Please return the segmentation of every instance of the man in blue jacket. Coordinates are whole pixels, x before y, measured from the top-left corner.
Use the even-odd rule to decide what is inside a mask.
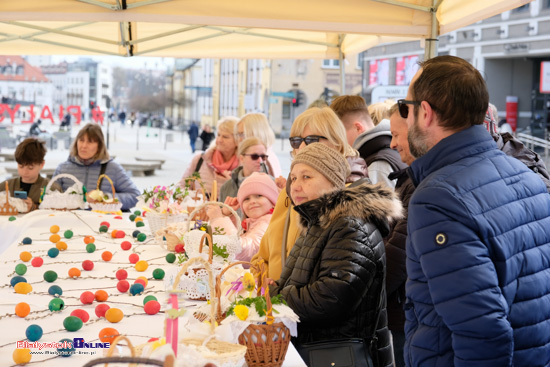
[[[408,366],[531,366],[550,366],[550,197],[542,180],[521,162],[501,152],[483,125],[489,99],[485,83],[480,73],[468,62],[453,56],[441,56],[425,61],[411,82],[406,100],[399,100],[400,113],[407,120],[410,151],[416,158],[409,171],[416,189],[409,203],[407,246],[406,325],[405,359]]]

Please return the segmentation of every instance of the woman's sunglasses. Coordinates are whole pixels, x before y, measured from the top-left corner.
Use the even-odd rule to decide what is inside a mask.
[[[420,102],[416,101],[407,100],[403,99],[399,99],[397,102],[398,104],[398,108],[400,116],[405,119],[408,117],[409,110],[408,105],[410,104],[414,106],[416,105],[420,105]]]
[[[318,142],[322,139],[326,139],[326,137],[315,135],[311,135],[304,138],[300,137],[291,137],[289,138],[290,144],[293,149],[299,149],[299,148],[303,141],[307,145]]]
[[[258,160],[260,158],[265,161],[268,157],[268,155],[260,154],[242,154],[245,156],[250,156],[252,160]]]

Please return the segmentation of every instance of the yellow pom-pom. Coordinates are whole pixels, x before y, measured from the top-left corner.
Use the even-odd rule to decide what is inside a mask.
[[[135,265],[135,269],[140,272],[147,270],[148,266],[148,262],[144,260],[139,260]]]
[[[27,251],[24,251],[20,253],[20,259],[25,262],[27,262],[31,260],[32,259],[32,255],[31,253]]]
[[[58,232],[59,232],[60,228],[58,225],[54,225],[50,227],[50,232],[54,234]]]
[[[239,319],[244,321],[245,320],[248,318],[249,311],[247,307],[243,305],[236,305],[234,309],[234,312],[235,314]]]
[[[244,274],[242,281],[243,287],[246,291],[250,292],[254,290],[256,285],[255,282],[254,276],[250,273],[248,272]]]
[[[26,294],[30,293],[33,289],[31,285],[29,283],[23,282],[18,282],[14,287],[15,292],[19,294]]]
[[[18,348],[13,351],[12,357],[14,362],[19,365],[23,365],[28,363],[32,360],[31,359],[30,349],[26,348]]]

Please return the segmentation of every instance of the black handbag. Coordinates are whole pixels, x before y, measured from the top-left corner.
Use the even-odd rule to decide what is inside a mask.
[[[294,345],[308,367],[374,367],[371,353],[368,344],[362,339],[339,339],[300,344]]]

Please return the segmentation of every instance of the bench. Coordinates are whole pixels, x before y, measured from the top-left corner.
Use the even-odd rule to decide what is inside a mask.
[[[150,163],[142,162],[118,162],[126,171],[131,171],[133,176],[151,176],[155,174],[155,169],[160,169],[159,162]]]
[[[164,164],[166,160],[165,159],[161,159],[149,158],[136,157],[135,160],[141,162],[153,163],[157,163],[158,165],[157,169],[162,169],[162,165]]]
[[[53,173],[55,172],[56,167],[44,167],[40,172],[42,176],[45,176],[50,179],[53,177]],[[6,165],[4,167],[7,173],[12,175],[12,177],[17,176],[18,176],[18,170],[16,164],[15,166],[11,165]]]
[[[15,161],[14,153],[12,152],[0,152],[0,158],[3,158],[5,162],[6,161]]]

